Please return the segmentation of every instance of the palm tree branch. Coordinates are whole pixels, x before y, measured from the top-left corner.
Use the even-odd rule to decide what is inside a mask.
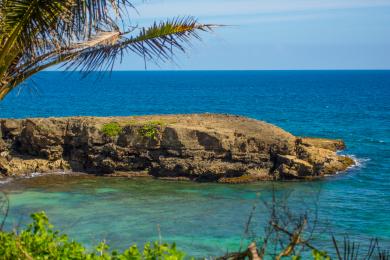
[[[13,1],[8,1],[2,8],[2,17],[3,21],[2,32],[2,43],[0,51],[0,61],[2,62],[0,70],[0,75],[3,76],[8,67],[19,53],[24,52],[28,56],[35,52],[37,48],[37,42],[43,38],[47,39],[60,18],[67,14],[69,9],[72,5],[73,0],[53,0],[49,2],[44,0],[34,0],[30,1],[26,0],[15,0]]]
[[[173,58],[173,47],[184,52],[184,46],[189,43],[190,38],[200,39],[198,31],[210,31],[217,25],[205,24],[200,24],[190,16],[185,18],[178,18],[155,24],[148,28],[141,28],[139,35],[128,37],[123,36],[116,42],[112,44],[101,45],[83,50],[75,59],[67,63],[67,69],[86,71],[100,70],[104,68],[108,70],[118,56],[123,54],[123,52],[128,50],[148,59],[156,58],[165,61]]]
[[[140,29],[140,33],[134,36],[128,37],[117,31],[109,32],[100,32],[90,39],[85,41],[60,48],[43,54],[18,66],[15,69],[11,80],[0,86],[0,100],[14,88],[22,82],[34,74],[47,68],[65,62],[65,66],[87,72],[104,68],[112,68],[116,57],[122,54],[123,50],[129,50],[147,58],[158,58],[162,60],[169,60],[172,56],[172,48],[176,48],[184,52],[184,45],[192,38],[200,39],[196,31],[210,31],[217,25],[203,24],[199,24],[194,18],[188,17],[153,24],[151,27]]]
[[[71,53],[64,55],[60,55],[51,61],[38,66],[30,68],[30,69],[25,71],[22,73],[20,73],[4,86],[0,86],[0,100],[4,100],[2,99],[13,89],[21,83],[36,73],[41,71],[52,66],[56,65],[71,59],[78,55],[75,53]]]
[[[47,61],[62,55],[62,56],[70,54],[75,54],[76,56],[82,51],[88,48],[96,47],[105,44],[112,43],[118,40],[121,35],[120,31],[115,31],[111,32],[99,32],[93,37],[88,40],[79,43],[75,43],[69,46],[65,46],[43,54],[35,58],[29,60],[21,64],[15,68],[13,72],[14,74],[23,73],[29,70],[33,67],[35,67],[45,61]]]
[[[24,53],[24,59],[28,59],[32,57],[37,56],[51,49],[56,49],[60,45],[66,45],[71,44],[73,38],[83,41],[90,38],[101,27],[110,30],[118,28],[113,19],[116,17],[121,17],[121,12],[129,7],[133,7],[131,3],[127,0],[14,0],[12,1],[4,1],[1,5],[1,20],[2,24],[1,28],[0,51],[0,77],[5,76],[3,75],[20,51]],[[113,10],[114,16],[109,10]]]

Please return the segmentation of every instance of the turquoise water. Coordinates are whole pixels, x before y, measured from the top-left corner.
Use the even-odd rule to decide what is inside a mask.
[[[329,234],[341,236],[348,233],[355,240],[365,243],[369,237],[379,237],[383,244],[390,247],[390,71],[296,71],[226,72],[115,72],[110,77],[81,79],[77,73],[70,76],[58,72],[41,73],[22,89],[20,95],[13,94],[0,103],[0,117],[60,116],[77,115],[124,115],[176,113],[211,112],[238,114],[252,117],[273,123],[297,135],[303,135],[344,139],[349,147],[343,152],[354,156],[360,165],[337,176],[314,182],[286,182],[230,185],[109,178],[95,178],[58,176],[24,179],[1,185],[0,189],[10,191],[11,213],[8,223],[25,223],[27,214],[33,211],[45,210],[54,223],[73,237],[92,245],[104,238],[115,248],[123,248],[133,242],[141,243],[159,238],[159,228],[163,241],[177,241],[181,248],[196,256],[217,255],[238,248],[244,231],[245,223],[253,205],[258,204],[256,217],[250,229],[260,236],[267,213],[261,201],[270,199],[272,187],[276,188],[278,197],[291,192],[290,207],[298,211],[309,210],[314,212],[314,205],[318,204],[319,231],[315,243],[327,249]]]

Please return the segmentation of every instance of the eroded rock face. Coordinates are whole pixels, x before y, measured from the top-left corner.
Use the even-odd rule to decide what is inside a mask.
[[[0,172],[3,176],[23,174],[37,171],[44,172],[67,169],[98,174],[115,174],[136,176],[145,174],[161,178],[172,178],[233,183],[267,180],[309,178],[333,174],[346,169],[354,163],[350,158],[337,155],[335,151],[346,147],[342,141],[336,140],[297,137],[275,126],[256,120],[236,116],[208,114],[176,115],[133,117],[112,117],[106,118],[86,117],[30,119],[18,120],[6,119],[0,120],[1,129],[0,148]],[[101,131],[105,125],[113,122],[122,129],[114,136]]]

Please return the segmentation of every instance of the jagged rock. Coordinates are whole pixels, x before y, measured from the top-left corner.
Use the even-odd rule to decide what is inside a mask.
[[[16,120],[12,119],[7,119],[9,120],[3,120],[1,124],[1,127],[2,137],[6,137],[11,138],[20,134],[21,130],[21,121]]]
[[[303,137],[302,139],[301,137],[302,143],[302,145],[320,147],[318,148],[323,148],[328,150],[335,151],[343,150],[347,147],[345,147],[345,143],[341,140],[333,140],[321,138],[317,138]]]
[[[14,176],[27,174],[37,172],[49,172],[61,170],[66,170],[70,169],[69,163],[63,160],[59,160],[51,161],[43,159],[38,159],[16,158],[8,158],[0,157],[0,173],[4,176]]]
[[[177,115],[103,118],[93,117],[44,118],[17,120],[11,119],[0,119],[1,130],[0,147],[0,172],[4,175],[15,175],[39,171],[44,172],[65,169],[102,174],[125,175],[134,176],[147,174],[159,178],[187,179],[201,181],[214,181],[228,183],[237,183],[266,180],[319,177],[347,169],[353,162],[350,158],[337,155],[335,151],[346,147],[342,141],[314,138],[299,138],[271,124],[238,116],[211,114],[197,114],[193,115]],[[114,136],[103,133],[102,129],[105,125],[113,122],[121,128],[119,134]]]
[[[279,165],[276,169],[274,174],[279,177],[287,179],[300,178],[308,177],[309,176],[313,176],[314,170],[314,169],[313,165],[306,161],[300,159],[293,155],[278,155],[277,158],[277,165]]]

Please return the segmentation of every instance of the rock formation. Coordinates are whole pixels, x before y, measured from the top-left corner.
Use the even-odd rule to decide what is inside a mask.
[[[33,172],[50,172],[67,169],[80,172],[133,176],[152,176],[160,178],[170,178],[233,183],[268,180],[312,178],[343,171],[353,164],[353,160],[347,157],[338,155],[336,151],[345,147],[343,141],[335,140],[297,137],[271,124],[238,116],[211,114],[196,114],[192,115],[175,115],[128,117],[87,117],[16,119],[0,119],[0,176],[8,176],[25,174]]]

